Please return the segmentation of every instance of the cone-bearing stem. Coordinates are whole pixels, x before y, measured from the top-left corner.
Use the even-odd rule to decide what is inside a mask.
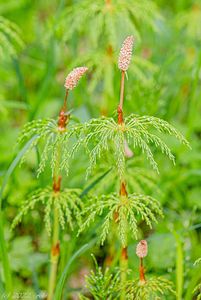
[[[51,252],[51,262],[49,278],[48,287],[48,293],[47,300],[53,300],[56,281],[58,265],[59,258],[60,252],[59,231],[59,219],[58,210],[56,206],[56,203],[54,203],[53,220],[54,220],[53,227],[52,243]],[[53,185],[53,191],[55,195],[60,192],[61,188],[61,182],[62,178],[60,174],[60,166],[61,148],[59,147],[57,155],[57,160],[54,172]],[[65,113],[67,108],[67,104],[68,90],[66,90],[66,92],[63,106],[59,114],[58,127],[61,132],[65,130],[67,123],[67,117]],[[54,200],[57,200],[55,196]]]
[[[143,258],[140,258],[139,275],[140,273],[140,282],[143,283],[146,281],[145,276],[145,272],[143,264]]]
[[[128,255],[127,246],[123,246],[121,250],[120,260],[121,278],[120,277],[121,281],[122,289],[121,291],[120,300],[124,300],[125,298],[125,289],[124,287],[127,279],[128,261]],[[121,180],[120,183],[120,188],[119,193],[120,199],[123,198],[123,200],[126,196],[126,199],[128,194],[126,188],[126,184],[124,180]]]
[[[124,89],[125,77],[125,73],[126,72],[122,71],[121,76],[121,82],[120,95],[120,99],[119,106],[122,111],[123,109],[124,95]]]
[[[67,122],[69,118],[66,114],[67,106],[67,101],[69,90],[66,90],[64,101],[63,105],[59,114],[58,125],[59,130],[61,131],[65,131],[67,123]]]
[[[51,264],[49,280],[48,289],[48,295],[47,300],[53,300],[54,291],[55,287],[57,272],[58,263],[60,251],[59,240],[59,225],[58,210],[54,204],[54,209],[53,218],[54,216],[53,233],[52,243],[51,254]]]
[[[119,104],[117,109],[118,115],[118,124],[123,124],[123,111],[124,95],[124,89],[125,77],[125,73],[123,70],[121,74],[121,79],[120,94],[120,99]]]

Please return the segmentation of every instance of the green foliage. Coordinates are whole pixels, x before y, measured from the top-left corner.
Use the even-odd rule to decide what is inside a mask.
[[[176,25],[177,25],[179,29],[185,29],[187,34],[187,36],[196,40],[200,41],[201,37],[201,8],[200,3],[196,2],[198,3],[195,2],[194,6],[189,10],[189,9],[180,13],[176,19]]]
[[[48,161],[52,171],[52,177],[54,174],[55,168],[57,164],[58,156],[58,152],[59,154],[61,148],[60,164],[57,167],[58,171],[65,170],[68,175],[69,165],[69,155],[70,151],[69,140],[73,135],[75,135],[79,126],[71,125],[64,131],[59,130],[58,124],[57,124],[56,120],[52,119],[46,119],[42,120],[36,120],[26,123],[20,135],[18,140],[18,144],[22,145],[26,141],[34,136],[37,136],[29,146],[25,154],[22,158],[21,163],[23,163],[25,159],[27,154],[36,146],[41,142],[43,146],[43,148],[40,163],[37,172],[38,176],[43,172]]]
[[[59,222],[63,230],[67,224],[72,230],[76,223],[81,224],[81,218],[80,216],[83,205],[81,200],[79,196],[81,192],[79,189],[65,189],[60,192],[53,192],[52,187],[48,187],[44,189],[39,189],[29,196],[25,202],[22,206],[19,213],[15,218],[12,224],[12,229],[21,221],[23,216],[25,215],[31,210],[35,208],[36,204],[41,203],[45,206],[44,211],[44,222],[49,236],[51,232],[51,213],[54,206],[58,213]]]
[[[149,237],[149,256],[146,262],[154,277],[168,275],[175,285],[180,282],[180,297],[186,300],[195,299],[199,294],[199,290],[192,291],[200,282],[200,266],[193,268],[191,258],[198,257],[201,251],[200,196],[201,171],[200,160],[200,144],[201,120],[200,116],[201,94],[200,75],[201,71],[200,32],[200,0],[178,0],[174,1],[160,0],[137,0],[121,1],[121,10],[119,0],[88,1],[84,0],[63,1],[43,1],[12,0],[1,2],[0,11],[4,20],[10,20],[20,28],[21,32],[13,30],[25,43],[24,50],[2,27],[3,20],[0,26],[0,35],[6,42],[0,40],[0,108],[1,112],[0,125],[0,181],[3,187],[2,210],[0,217],[0,267],[1,271],[0,294],[12,292],[12,278],[14,291],[22,291],[21,298],[27,298],[27,292],[31,297],[47,290],[47,274],[49,259],[50,240],[43,228],[44,224],[41,220],[44,206],[38,204],[36,212],[28,214],[22,224],[12,233],[9,228],[20,202],[35,185],[45,187],[50,181],[49,166],[51,162],[51,155],[49,151],[44,173],[36,179],[32,163],[36,157],[34,151],[29,152],[28,159],[30,163],[24,168],[18,168],[18,160],[22,153],[16,153],[17,163],[14,172],[11,163],[14,154],[12,148],[13,142],[23,124],[29,120],[51,116],[58,111],[60,100],[63,96],[63,83],[65,75],[72,67],[85,63],[89,68],[89,74],[69,97],[68,107],[74,107],[73,113],[83,122],[101,115],[110,116],[119,98],[119,85],[120,73],[117,67],[117,59],[121,43],[127,34],[135,36],[134,53],[129,70],[129,86],[126,85],[126,113],[135,112],[141,115],[153,115],[172,123],[188,138],[193,150],[189,151],[175,143],[175,139],[164,136],[164,140],[175,156],[177,162],[175,168],[153,147],[154,160],[160,164],[160,178],[154,170],[146,169],[148,163],[141,154],[139,147],[134,149],[134,155],[132,159],[125,158],[126,168],[125,179],[129,193],[148,194],[158,198],[155,194],[156,186],[161,187],[160,202],[164,205],[165,217],[151,230],[143,223],[139,222],[140,237]],[[96,233],[108,212],[107,208],[100,217],[95,217],[95,221],[77,240],[74,233],[60,232],[60,260],[59,273],[62,274],[68,263],[68,267],[62,287],[58,283],[59,299],[76,298],[75,293],[83,287],[83,273],[87,272],[91,265],[86,252],[79,252],[81,245],[89,243]],[[89,180],[95,179],[106,170],[112,170],[93,188],[96,195],[109,194],[119,190],[119,186],[113,141],[109,141],[108,151],[103,151]],[[61,182],[69,187],[78,186],[81,190],[91,182],[84,182],[84,173],[88,165],[87,157],[81,149],[75,156],[71,170],[71,176]],[[119,253],[117,249],[118,243],[112,239],[114,230],[110,230],[109,238],[100,249],[95,245],[90,251],[97,254],[101,265],[113,259],[112,266],[116,266]],[[128,246],[129,266],[136,270],[133,242]],[[36,272],[29,270],[28,263],[33,260],[34,267],[40,254],[44,256],[42,266],[37,268]],[[27,246],[22,242],[25,237],[29,239],[32,250],[24,259],[20,249]],[[181,239],[182,255],[178,255],[172,230],[177,232]],[[37,143],[37,159],[42,155],[48,136]],[[170,300],[177,297],[165,294],[158,297]],[[97,143],[96,139],[90,141],[88,149],[92,149]],[[17,269],[13,261],[20,260],[21,267]],[[111,220],[110,229],[113,224],[115,230],[118,224]],[[69,146],[70,151],[74,141],[74,136]],[[11,266],[12,276],[9,271],[9,261]],[[33,141],[30,135],[28,143]],[[158,136],[163,139],[161,132]],[[145,178],[150,180],[146,184]],[[136,215],[137,221],[141,219]],[[10,53],[9,47],[13,47]],[[129,242],[131,237],[128,233]]]
[[[75,4],[65,9],[61,18],[56,27],[62,29],[69,28],[62,33],[63,39],[68,40],[77,33],[83,32],[88,35],[89,39],[96,48],[99,44],[100,37],[104,34],[108,43],[112,45],[116,50],[119,34],[118,30],[118,25],[124,25],[124,29],[134,33],[139,39],[140,35],[140,23],[144,23],[145,26],[149,26],[154,30],[158,30],[155,20],[161,18],[160,14],[153,0],[148,3],[146,0],[137,0],[134,4],[132,0],[124,1],[125,0],[107,1],[99,0],[93,3],[89,0],[83,0],[85,1],[75,3]]]
[[[136,300],[154,300],[167,299],[167,294],[175,294],[172,283],[166,279],[162,277],[157,277],[159,278],[150,278],[144,282],[141,282],[138,280],[131,281],[127,283],[126,290],[126,298],[127,300],[131,300],[135,299]]]
[[[198,297],[195,299],[200,300],[201,299],[201,283],[197,285],[193,291],[193,295],[194,294]]]
[[[201,283],[199,283],[195,288],[193,291],[193,294],[197,296],[197,298],[195,299],[200,300],[201,298]],[[200,264],[201,262],[201,258],[200,258],[196,260],[195,265]]]
[[[142,29],[141,23],[145,28],[149,28],[154,31],[160,31],[157,21],[161,21],[162,18],[154,1],[138,0],[134,2],[131,0],[126,1],[122,0],[112,0],[107,1],[99,0],[93,3],[89,0],[85,0],[81,2],[76,2],[72,5],[64,9],[55,27],[56,34],[60,39],[68,42],[72,39],[76,38],[77,34],[81,34],[86,38],[88,42],[83,52],[82,58],[77,58],[73,60],[73,65],[86,64],[92,70],[91,79],[89,83],[89,92],[96,91],[100,84],[104,87],[105,95],[99,104],[107,111],[110,104],[109,98],[114,96],[114,91],[113,87],[117,68],[117,57],[120,44],[125,36],[133,33],[137,41],[141,41]],[[149,85],[154,73],[158,70],[157,66],[152,62],[150,62],[139,54],[135,54],[135,62],[130,70],[131,75],[145,85]],[[122,34],[122,27],[124,30]]]
[[[114,222],[117,223],[119,239],[124,247],[127,246],[127,231],[130,230],[133,237],[137,239],[138,227],[137,225],[139,216],[151,229],[152,227],[152,222],[157,223],[157,216],[162,217],[163,216],[161,208],[159,202],[153,198],[149,196],[138,194],[131,194],[127,196],[120,196],[114,192],[113,194],[100,196],[100,197],[93,198],[88,201],[85,206],[82,213],[85,217],[85,220],[82,224],[79,233],[81,232],[93,222],[97,216],[104,216],[103,223],[101,226],[99,235],[100,243],[103,244]]]
[[[143,162],[141,158],[134,153],[134,157],[126,159],[126,172],[124,175],[125,180],[127,184],[128,189],[131,193],[135,192],[140,193],[148,192],[149,194],[155,192],[158,194],[162,193],[157,186],[158,176],[152,169],[143,167]],[[119,176],[116,170],[116,166],[114,166],[107,174],[99,183],[95,188],[96,193],[102,193],[103,190],[105,194],[106,193],[112,191],[110,190],[119,191]],[[91,178],[88,179],[90,182],[94,180],[94,177],[97,178],[107,170],[109,165],[115,165],[112,154],[108,152],[108,155],[104,156],[104,161],[97,165],[96,172],[93,172]]]
[[[104,272],[103,271],[101,267],[99,267],[97,262],[94,256],[92,256],[94,261],[95,267],[95,271],[91,271],[89,275],[87,276],[86,277],[86,285],[87,289],[90,294],[89,298],[83,295],[80,295],[80,300],[91,299],[91,295],[95,300],[103,299],[101,300],[107,300],[118,299],[118,288],[120,284],[119,279],[119,271],[116,271],[113,275],[109,269],[110,268],[106,268]]]
[[[197,265],[201,263],[201,258],[200,258],[195,261],[195,265]]]
[[[134,148],[137,147],[141,149],[148,159],[154,170],[158,172],[158,167],[149,144],[154,145],[162,151],[174,164],[175,160],[174,157],[166,143],[158,136],[150,131],[154,129],[160,133],[165,133],[176,137],[181,142],[190,147],[188,142],[181,133],[177,131],[174,127],[164,120],[150,116],[140,116],[132,114],[125,118],[125,123],[120,125],[112,118],[103,117],[98,119],[93,119],[84,124],[81,136],[79,137],[78,141],[73,148],[74,153],[82,143],[90,149],[89,154],[90,161],[87,173],[89,174],[97,163],[97,158],[100,158],[104,151],[108,151],[113,150],[115,157],[117,169],[121,178],[123,178],[125,173],[125,141],[127,141],[129,146]]]
[[[21,37],[21,32],[17,25],[16,24],[1,16],[0,17],[0,56],[1,58],[7,55],[14,56],[17,54],[17,49],[21,48],[25,45],[24,44]]]

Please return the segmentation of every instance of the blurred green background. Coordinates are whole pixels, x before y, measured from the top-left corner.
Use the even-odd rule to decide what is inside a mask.
[[[117,60],[122,41],[128,35],[134,34],[135,38],[134,54],[126,83],[125,113],[133,113],[157,116],[167,120],[180,130],[190,142],[192,150],[188,150],[171,139],[167,141],[176,157],[176,167],[156,151],[155,155],[160,168],[160,175],[154,174],[141,152],[135,154],[134,167],[146,167],[154,182],[153,186],[142,187],[161,201],[166,216],[151,232],[146,228],[142,228],[142,237],[148,237],[150,251],[147,260],[147,268],[151,273],[160,275],[165,274],[173,281],[178,292],[178,299],[193,299],[192,290],[201,278],[201,267],[193,265],[196,259],[201,256],[201,188],[201,158],[200,153],[201,119],[200,115],[201,83],[201,3],[197,0],[177,0],[173,1],[161,0],[128,0],[66,1],[0,0],[0,171],[0,179],[3,183],[7,169],[19,151],[15,145],[19,131],[26,122],[35,119],[49,117],[56,118],[62,104],[65,91],[63,86],[65,78],[73,67],[84,65],[90,68],[88,74],[69,97],[69,108],[73,109],[73,114],[82,121],[95,117],[113,114],[118,103],[120,74],[117,65]],[[40,154],[40,148],[29,155],[25,164],[15,169],[10,176],[3,194],[4,227],[15,290],[33,294],[39,291],[46,291],[50,241],[44,229],[41,209],[31,212],[13,232],[10,231],[10,225],[26,195],[34,189],[51,183],[50,170],[46,170],[37,180],[36,171]],[[69,276],[64,299],[76,299],[76,293],[72,296],[71,289],[78,289],[83,286],[83,274],[88,272],[92,263],[89,253],[94,252],[100,261],[104,261],[109,245],[100,248],[95,247],[73,264]],[[101,162],[91,178],[86,181],[85,174],[87,159],[83,153],[79,153],[72,162],[70,175],[63,182],[63,186],[84,188],[105,170]],[[75,234],[67,230],[62,233],[60,273],[73,253],[83,244],[94,237],[95,225],[78,239]],[[100,193],[113,190],[116,186],[108,186],[106,177],[100,184],[94,187],[93,192]],[[136,273],[134,253],[136,242],[130,239],[129,252],[130,266]],[[4,280],[1,267],[1,285]],[[133,186],[134,190],[141,187]]]

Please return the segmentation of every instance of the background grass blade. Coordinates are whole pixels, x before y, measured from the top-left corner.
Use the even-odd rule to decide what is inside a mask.
[[[6,243],[4,235],[3,218],[3,214],[1,210],[0,211],[0,249],[2,260],[3,271],[5,280],[5,288],[7,296],[7,299],[11,299],[12,295],[12,277],[10,267],[7,250]]]
[[[30,139],[18,154],[10,165],[6,173],[1,187],[0,194],[0,250],[2,259],[2,263],[5,280],[5,287],[8,299],[10,299],[10,298],[12,294],[12,278],[11,271],[9,263],[7,248],[4,233],[3,219],[2,204],[3,193],[6,186],[10,177],[17,165],[29,146],[32,142],[37,136],[36,134],[31,140]]]
[[[106,171],[106,172],[101,175],[88,186],[84,189],[80,196],[82,198],[84,196],[99,183],[111,170],[111,167],[110,169]]]
[[[6,173],[1,187],[0,194],[0,208],[1,208],[3,193],[6,186],[11,175],[25,153],[29,147],[32,142],[36,139],[37,135],[36,135],[32,137],[25,145],[17,155],[13,161],[10,165]]]
[[[61,276],[60,277],[58,284],[57,284],[55,293],[54,300],[58,300],[62,299],[62,294],[65,282],[66,282],[67,277],[69,269],[74,260],[89,249],[95,244],[96,240],[97,239],[95,239],[91,241],[91,242],[84,245],[77,251],[75,253],[70,259],[66,265],[66,266]]]

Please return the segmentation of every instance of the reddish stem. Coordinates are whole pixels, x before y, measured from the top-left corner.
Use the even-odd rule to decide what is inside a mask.
[[[66,93],[65,96],[62,110],[66,112],[67,106],[67,100],[69,91],[70,90],[66,89]]]
[[[58,126],[61,131],[65,130],[67,124],[68,118],[67,114],[66,116],[67,104],[68,90],[66,90],[66,92],[64,100],[63,106],[59,114]]]
[[[118,117],[118,124],[123,124],[124,121],[123,116],[123,111],[119,105],[117,109]]]
[[[140,266],[139,266],[140,280],[141,282],[145,282],[146,281],[145,276],[145,272],[143,264],[143,258],[140,258]]]

